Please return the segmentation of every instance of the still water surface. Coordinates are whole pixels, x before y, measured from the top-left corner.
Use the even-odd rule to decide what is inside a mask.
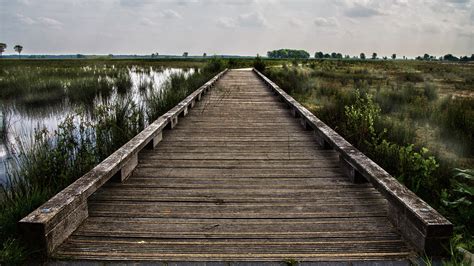
[[[6,164],[12,157],[16,155],[14,147],[18,144],[18,139],[27,140],[31,140],[36,129],[45,127],[50,132],[54,132],[58,126],[67,116],[75,114],[77,110],[66,101],[50,106],[45,106],[37,107],[33,110],[12,105],[0,108],[0,121],[6,119],[5,125],[0,124],[0,132],[4,126],[6,133],[0,140],[0,185],[4,185],[8,183],[6,173]],[[162,90],[166,81],[174,74],[184,73],[186,75],[190,75],[194,73],[195,69],[165,68],[151,68],[145,70],[132,67],[129,71],[133,86],[130,91],[130,96],[137,105],[143,105],[146,96],[139,88],[140,84],[144,83],[151,84],[151,90]],[[107,102],[112,103],[117,98],[117,94],[111,94]],[[96,98],[94,106],[104,101]],[[13,151],[12,155],[9,151]]]

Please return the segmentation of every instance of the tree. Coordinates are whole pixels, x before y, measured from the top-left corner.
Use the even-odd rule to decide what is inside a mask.
[[[19,45],[15,45],[14,48],[14,50],[18,53],[19,57],[20,59],[21,57],[21,53],[23,49],[23,46]]]
[[[303,50],[284,49],[280,49],[278,50],[268,51],[267,54],[268,57],[271,58],[288,59],[286,58],[297,59],[306,59],[310,57],[309,53]]]
[[[366,58],[365,53],[361,53],[360,55],[360,59],[365,60]]]
[[[448,54],[444,56],[443,59],[449,61],[457,61],[460,59],[458,58],[457,57],[452,55],[453,54]]]
[[[395,60],[396,58],[396,54],[392,54],[392,59]]]
[[[188,52],[184,52],[183,55],[183,57],[188,57]]]
[[[207,57],[207,54],[205,53],[203,53],[203,57]]]
[[[337,53],[333,52],[332,54],[331,52],[331,58],[335,58],[333,59],[337,58]]]
[[[4,43],[0,43],[0,55],[1,57],[3,53],[7,47],[8,46]]]
[[[377,59],[377,53],[374,52],[372,55],[372,59],[374,60]]]
[[[423,60],[428,60],[426,61],[430,60],[430,55],[425,53],[423,57]]]
[[[315,57],[316,59],[320,59],[324,58],[324,56],[323,52],[320,51],[315,53]]]

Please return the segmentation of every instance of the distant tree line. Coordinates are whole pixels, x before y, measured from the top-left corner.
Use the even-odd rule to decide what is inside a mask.
[[[435,61],[434,60],[454,61],[459,61],[463,62],[474,61],[474,55],[473,53],[470,57],[468,56],[463,56],[459,57],[459,58],[451,54],[447,54],[438,58],[437,58],[434,56],[427,54],[422,55],[424,56],[418,56],[417,55],[416,60]]]
[[[306,59],[310,57],[310,54],[306,51],[302,50],[284,49],[280,49],[278,50],[268,51],[266,55],[270,58],[287,59]]]

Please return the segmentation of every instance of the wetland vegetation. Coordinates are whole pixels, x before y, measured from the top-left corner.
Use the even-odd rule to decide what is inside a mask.
[[[0,220],[0,261],[22,263],[26,257],[35,253],[20,237],[17,221],[39,206],[52,196],[88,171],[156,119],[224,68],[254,67],[262,71],[315,114],[453,222],[456,230],[452,246],[473,250],[473,175],[474,155],[474,64],[447,64],[438,62],[369,60],[270,60],[258,57],[254,60],[245,59],[129,60],[0,60],[0,97],[2,121],[5,126],[1,128],[3,142],[11,144],[6,146],[11,157],[7,165],[7,183],[3,183]],[[26,122],[26,129],[12,123],[20,120]],[[451,249],[455,263],[458,259],[456,249]]]
[[[181,62],[89,61],[69,60],[59,61],[0,61],[0,97],[3,109],[21,119],[38,118],[32,126],[30,121],[24,135],[8,136],[6,148],[11,157],[8,161],[6,174],[8,182],[2,184],[2,199],[0,203],[0,238],[2,245],[0,249],[0,260],[9,263],[22,263],[26,257],[35,254],[21,238],[17,222],[48,199],[88,171],[137,134],[148,124],[172,107],[223,69],[226,65],[223,61],[217,59],[206,62],[198,62],[191,60],[185,64]],[[38,123],[53,117],[49,125]]]
[[[474,154],[474,64],[449,64],[438,62],[369,60],[312,60],[286,64],[279,68],[273,67],[265,69],[265,74],[321,119],[449,219],[454,223],[456,233],[453,239],[453,245],[473,251],[474,213],[473,203],[474,189],[473,176]]]

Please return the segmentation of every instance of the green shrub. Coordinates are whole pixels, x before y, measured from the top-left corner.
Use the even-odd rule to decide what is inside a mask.
[[[257,70],[261,72],[264,72],[266,68],[266,64],[265,63],[261,58],[262,57],[257,56],[254,61],[253,63],[253,67]]]
[[[355,104],[345,107],[346,123],[346,136],[357,146],[361,146],[364,142],[371,141],[376,137],[375,125],[376,121],[380,118],[380,109],[377,104],[373,102],[372,97],[369,93],[365,97],[361,96],[360,92],[356,89],[355,96]]]
[[[435,182],[432,177],[432,174],[439,166],[434,157],[432,156],[428,156],[428,150],[422,147],[418,153],[413,149],[413,145],[408,145],[408,146],[400,148],[399,159],[398,179],[405,184],[415,193],[421,193],[422,188],[426,193],[430,193],[430,189],[434,188]]]
[[[459,169],[457,168],[453,170],[451,182],[452,189],[449,191],[445,189],[442,194],[442,202],[445,207],[449,209],[449,213],[454,211],[455,215],[449,215],[456,220],[456,224],[460,224],[471,232],[474,228],[474,210],[473,206],[474,202],[474,169]],[[466,247],[469,249],[473,247]]]

